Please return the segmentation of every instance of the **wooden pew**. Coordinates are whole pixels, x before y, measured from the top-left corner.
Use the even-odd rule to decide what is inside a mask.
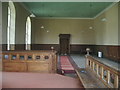
[[[94,77],[96,76],[87,69],[84,68],[76,70],[76,72],[78,76],[84,87],[85,88],[106,88],[106,86],[100,81],[99,80],[97,77]]]
[[[109,66],[104,63],[100,62],[100,60],[96,60],[101,58],[95,58],[89,55],[86,55],[86,70],[93,74],[93,75],[99,79],[99,81],[101,81],[106,87],[111,88],[116,88],[120,87],[120,72],[119,68],[117,69],[118,68],[113,68],[113,67],[109,65]]]
[[[2,53],[3,67],[3,71],[19,72],[34,72],[49,73],[56,73],[57,63],[57,58],[56,51],[38,50],[40,51],[35,50],[37,51],[29,50],[31,51],[3,51]]]
[[[94,58],[93,56],[87,55],[86,56],[86,68],[79,68],[75,69],[76,72],[80,80],[83,84],[84,87],[87,88],[114,88],[114,89],[116,88],[118,90],[118,89],[120,86],[120,70],[118,66],[120,65],[120,64],[119,64],[115,62],[114,65],[116,67],[111,67],[113,66],[102,62],[101,63],[102,58]]]

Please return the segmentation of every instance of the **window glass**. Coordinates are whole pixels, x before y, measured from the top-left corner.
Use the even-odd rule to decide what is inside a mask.
[[[13,2],[10,1],[8,5],[8,21],[7,34],[7,50],[14,50],[15,48],[15,19],[16,15],[15,11],[15,7],[13,3]]]
[[[26,50],[31,50],[31,22],[30,17],[28,17],[26,23],[26,39],[25,37],[26,41],[25,39],[26,43],[25,41],[26,45]]]

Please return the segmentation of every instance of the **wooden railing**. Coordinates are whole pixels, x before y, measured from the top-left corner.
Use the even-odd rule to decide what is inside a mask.
[[[36,51],[30,50],[32,51],[6,51],[2,52],[3,67],[3,71],[11,71],[15,72],[13,71],[17,72],[15,71],[20,72],[41,72],[50,73],[54,73],[56,72],[57,64],[57,58],[56,51],[41,51],[43,50]]]
[[[86,68],[89,69],[92,73],[96,73],[95,74],[99,79],[100,80],[108,87],[111,88],[116,88],[120,87],[120,71],[113,68],[112,69],[112,65],[111,67],[106,65],[105,64],[100,62],[101,61],[95,60],[97,59],[91,56],[87,55],[86,56]]]

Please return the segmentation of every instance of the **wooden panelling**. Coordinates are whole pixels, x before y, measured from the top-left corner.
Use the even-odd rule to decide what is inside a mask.
[[[10,62],[8,63],[3,63],[3,66],[6,68],[3,68],[3,71],[9,71],[13,72],[14,71],[19,72],[17,71],[22,72],[28,71],[27,70],[26,63],[21,62],[23,63],[15,63],[17,62],[13,63],[12,61],[12,63]]]
[[[71,44],[70,47],[70,53],[79,54],[86,54],[86,48],[90,48],[91,50],[90,54],[94,54],[97,55],[98,51],[101,51],[103,53],[103,57],[104,57],[108,58],[112,60],[119,61],[120,63],[120,46],[114,45],[93,45],[79,44]],[[51,47],[54,47],[54,51],[55,49],[59,54],[59,44],[32,44],[31,46],[31,50],[51,50]],[[25,50],[25,44],[16,44],[15,46],[15,50]],[[6,44],[2,44],[2,50],[5,51],[6,51],[7,47],[7,45]]]
[[[16,44],[15,46],[15,50],[25,50],[25,44]]]
[[[86,48],[90,48],[91,49],[91,53],[89,54],[93,54],[97,55],[98,51],[101,51],[103,53],[103,57],[110,58],[108,59],[114,60],[120,62],[120,46],[115,45],[117,46],[109,45],[86,45],[76,44],[72,44],[70,48],[72,49],[70,49],[71,53],[85,54],[86,54]]]
[[[2,51],[6,51],[7,49],[7,44],[2,44]]]
[[[27,51],[3,51],[2,54],[3,67],[3,71],[23,72],[40,72],[44,73],[42,72],[49,73],[54,73],[56,72],[57,64],[57,60],[56,51],[52,50],[31,50]]]
[[[32,44],[31,47],[32,50],[51,50],[51,47],[54,47],[54,50],[59,51],[59,44]]]
[[[94,52],[96,53],[93,53],[97,55],[97,52],[100,51],[103,53],[103,57],[110,58],[108,59],[114,60],[120,62],[120,46],[104,45],[96,45],[94,48]]]
[[[93,54],[95,45],[90,45],[76,44],[71,44],[70,47],[70,53],[77,53],[81,54],[79,53],[84,54],[86,53],[86,48],[91,48],[91,51]],[[54,48],[58,53],[59,51],[59,44],[32,44],[32,50],[51,50],[51,47],[55,47]]]
[[[94,46],[96,45],[89,45],[77,44],[71,44],[70,47],[70,52],[72,53],[85,54],[86,54],[86,48],[90,48],[91,49],[91,53],[94,53]]]
[[[49,72],[49,66],[48,68],[49,64],[48,66],[49,63],[45,63],[37,62],[28,62],[28,72],[47,72],[45,73]]]
[[[118,56],[120,60],[120,46],[118,46]]]
[[[14,48],[15,46],[15,50],[25,50],[25,44],[15,44]],[[6,51],[7,49],[7,44],[2,44],[2,51]],[[11,46],[13,46],[12,44]]]
[[[2,45],[0,43],[0,51],[2,51]]]

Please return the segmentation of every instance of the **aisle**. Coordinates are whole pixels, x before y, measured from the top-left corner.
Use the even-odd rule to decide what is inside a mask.
[[[72,65],[69,60],[68,56],[60,56],[60,60],[61,68],[63,74],[66,73],[75,73],[74,67]]]
[[[71,54],[70,56],[72,59],[76,64],[79,68],[85,68],[85,64],[86,58],[85,60],[85,55],[81,54]]]

